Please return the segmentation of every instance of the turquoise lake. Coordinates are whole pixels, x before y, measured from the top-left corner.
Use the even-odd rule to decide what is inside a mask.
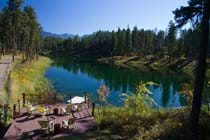
[[[75,59],[69,58],[56,58],[53,63],[46,72],[45,75],[52,83],[56,92],[63,95],[65,97],[64,100],[67,101],[70,93],[72,97],[73,96],[83,96],[84,92],[88,92],[89,95],[92,100],[97,102],[99,97],[97,90],[102,84],[104,84],[109,87],[110,91],[109,95],[106,97],[106,101],[110,104],[114,106],[122,106],[124,102],[125,96],[122,96],[122,93],[126,93],[128,96],[135,93],[135,88],[138,83],[142,81],[152,81],[159,84],[159,86],[150,86],[148,87],[152,94],[150,95],[155,101],[159,106],[166,108],[183,106],[186,103],[185,98],[178,93],[180,90],[180,84],[189,81],[189,80],[185,75],[173,73],[162,73],[154,71],[149,70],[137,70],[120,67],[115,66],[106,64],[102,64],[97,62],[91,61],[79,61]]]

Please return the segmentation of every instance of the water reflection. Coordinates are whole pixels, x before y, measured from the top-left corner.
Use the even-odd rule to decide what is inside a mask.
[[[73,59],[69,58],[56,58],[54,62],[51,66],[46,73],[46,77],[51,80],[54,86],[57,91],[64,94],[71,93],[75,95],[82,95],[83,92],[86,91],[90,93],[92,99],[97,100],[98,95],[97,90],[103,82],[108,86],[110,90],[110,94],[106,97],[108,102],[113,105],[120,106],[123,104],[123,98],[122,93],[130,94],[130,92],[135,92],[135,86],[141,81],[146,81],[144,82],[152,81],[161,85],[156,87],[150,86],[149,88],[153,94],[151,95],[154,99],[160,106],[167,107],[177,107],[185,104],[184,98],[179,95],[177,91],[179,91],[179,84],[188,80],[188,78],[182,75],[174,74],[168,74],[170,73],[165,74],[152,71],[145,71],[133,70],[125,68],[113,66],[112,65],[100,64],[96,62],[90,61],[77,61]]]

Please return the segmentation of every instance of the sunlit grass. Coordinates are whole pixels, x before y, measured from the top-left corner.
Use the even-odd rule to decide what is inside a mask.
[[[181,109],[163,110],[165,109],[155,110],[151,109],[141,110],[134,110],[130,108],[123,107],[119,108],[115,107],[109,107],[105,108],[102,108],[96,111],[96,119],[98,130],[110,130],[110,135],[117,135],[123,139],[138,139],[140,140],[145,139],[149,140],[158,139],[175,139],[173,140],[180,139],[190,139],[189,126],[190,107],[188,107]],[[201,115],[200,126],[200,137],[206,139],[210,138],[210,134],[208,133],[210,130],[210,112],[202,109]]]
[[[48,79],[44,77],[44,74],[46,70],[50,65],[51,64],[51,60],[49,58],[45,57],[39,57],[38,61],[34,60],[30,62],[22,63],[22,59],[20,55],[19,55],[15,57],[15,61],[10,64],[6,74],[5,76],[5,80],[3,84],[4,88],[0,91],[1,99],[1,104],[8,104],[10,108],[10,109],[9,113],[8,111],[7,124],[11,122],[12,120],[10,119],[14,116],[12,114],[13,104],[17,104],[15,105],[18,106],[18,100],[22,97],[22,93],[31,94],[36,94],[51,91],[52,89],[50,81],[46,80]],[[11,58],[11,56],[6,56],[6,55],[2,57]]]
[[[49,66],[51,62],[52,61],[48,58],[44,57],[39,57],[39,59],[38,61],[34,60],[33,61],[29,63],[29,62],[23,64],[20,59],[15,66],[11,72],[10,88],[11,92],[11,101],[15,103],[22,95],[22,93],[30,94],[34,94],[44,92],[50,91],[51,89],[51,85],[49,81],[44,77],[44,74],[46,70]]]

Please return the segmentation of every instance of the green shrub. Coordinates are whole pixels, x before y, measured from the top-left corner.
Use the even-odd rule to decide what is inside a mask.
[[[96,114],[96,119],[97,125],[99,130],[109,129],[113,135],[119,135],[123,139],[151,140],[156,139],[161,139],[165,140],[170,139],[174,140],[179,139],[186,139],[186,140],[191,138],[188,127],[189,126],[188,122],[190,114],[190,107],[187,106],[181,109],[173,109],[169,110],[159,109],[154,110],[148,106],[155,102],[153,102],[146,93],[148,89],[142,89],[145,87],[145,83],[141,82],[137,88],[136,93],[126,98],[124,107],[101,107],[97,109]],[[200,138],[205,139],[210,138],[210,114],[208,110],[207,106],[203,106],[201,113],[200,130],[201,130],[200,134]]]

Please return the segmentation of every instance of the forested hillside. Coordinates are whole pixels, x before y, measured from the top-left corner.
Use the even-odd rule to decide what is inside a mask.
[[[103,57],[120,56],[136,56],[143,57],[149,55],[151,55],[159,57],[168,56],[171,58],[184,58],[195,59],[197,55],[198,49],[199,36],[200,28],[200,23],[195,28],[183,29],[178,29],[173,21],[169,21],[168,27],[165,31],[156,29],[152,30],[147,30],[135,27],[132,29],[128,26],[126,29],[122,28],[118,28],[117,30],[109,31],[102,31],[100,30],[94,33],[89,35],[85,35],[81,37],[77,35],[72,35],[68,38],[61,38],[58,36],[47,36],[40,33],[44,33],[43,32],[40,25],[37,20],[36,14],[33,8],[29,6],[27,6],[21,9],[21,6],[23,2],[22,0],[9,0],[7,5],[0,13],[0,54],[9,53],[13,54],[13,61],[15,56],[18,52],[22,52],[24,61],[34,59],[36,54],[45,54],[56,55],[92,57],[99,58]],[[210,56],[210,51],[208,51],[208,56]]]
[[[48,37],[44,38],[43,48],[50,50],[50,54],[64,55],[75,56],[73,55],[82,56],[100,57],[119,56],[132,56],[136,55],[140,56],[153,55],[163,56],[165,55],[169,56],[173,58],[178,58],[183,57],[192,59],[196,58],[198,50],[199,36],[200,29],[199,25],[195,28],[186,29],[178,30],[175,25],[171,20],[166,31],[160,30],[154,29],[156,30],[149,30],[139,29],[135,26],[132,30],[128,27],[125,29],[118,28],[118,30],[110,32],[111,31],[98,31],[90,35],[86,35],[81,37],[77,36],[67,39],[56,38]]]
[[[42,40],[41,35],[41,27],[37,20],[36,14],[33,8],[29,6],[25,6],[24,8],[21,8],[23,1],[21,0],[8,0],[7,5],[7,6],[3,8],[0,12],[0,47],[1,51],[0,52],[0,56],[3,54],[7,53],[11,53],[13,57],[13,62],[15,58],[15,55],[20,52],[23,54],[22,59],[23,57],[23,61],[27,61],[33,59],[40,50],[41,40]]]

